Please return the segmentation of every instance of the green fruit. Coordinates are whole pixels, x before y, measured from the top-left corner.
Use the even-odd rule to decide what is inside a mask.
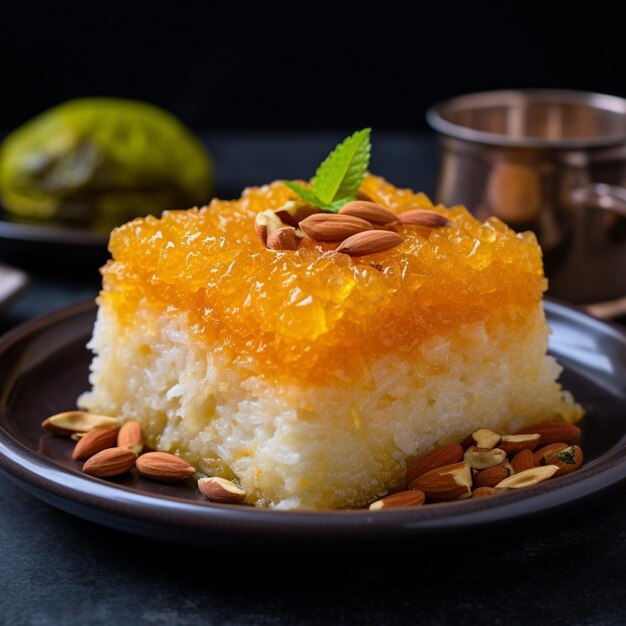
[[[208,203],[212,193],[213,177],[211,161],[199,140],[175,117],[159,108],[143,102],[111,98],[86,98],[66,102],[37,116],[10,134],[0,147],[0,198],[4,207],[14,218],[24,220],[43,220],[105,230],[139,215],[157,214],[166,209],[183,209]]]

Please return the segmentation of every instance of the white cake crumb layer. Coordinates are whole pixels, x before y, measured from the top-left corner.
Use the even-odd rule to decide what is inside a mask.
[[[541,304],[520,328],[462,325],[453,336],[428,338],[410,355],[386,355],[351,380],[324,387],[305,386],[284,379],[278,382],[262,378],[259,363],[234,357],[217,338],[212,342],[196,340],[187,327],[185,317],[160,313],[143,303],[135,313],[132,324],[123,326],[106,300],[100,307],[90,347],[95,353],[90,379],[93,389],[80,397],[78,404],[89,411],[140,421],[150,446],[181,455],[205,474],[235,478],[248,494],[247,502],[282,509],[314,509],[362,506],[402,484],[407,458],[421,454],[442,440],[460,439],[481,426],[508,433],[530,423],[552,419],[575,420],[582,411],[556,381],[561,367],[546,353],[548,330]]]

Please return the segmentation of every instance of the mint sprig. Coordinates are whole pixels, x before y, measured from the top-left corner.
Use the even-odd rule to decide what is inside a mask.
[[[318,167],[310,189],[292,181],[282,181],[285,185],[307,203],[327,211],[335,213],[345,204],[354,199],[367,171],[371,152],[370,128],[366,128],[356,132],[339,144]]]

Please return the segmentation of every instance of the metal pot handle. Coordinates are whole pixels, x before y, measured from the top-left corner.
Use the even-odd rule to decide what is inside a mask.
[[[626,219],[626,188],[616,185],[601,183],[590,183],[575,188],[570,195],[570,201],[573,208],[603,210]],[[626,315],[626,296],[614,300],[590,304],[583,307],[588,313],[602,319],[609,319]],[[580,215],[581,220],[585,217]]]
[[[579,207],[587,209],[601,209],[616,213],[626,218],[626,188],[620,186],[601,183],[591,183],[575,188],[571,193],[570,200],[575,207]]]

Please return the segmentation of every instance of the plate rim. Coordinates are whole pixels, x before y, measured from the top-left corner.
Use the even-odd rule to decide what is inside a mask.
[[[305,536],[329,539],[388,538],[410,535],[421,536],[477,529],[546,513],[600,493],[626,478],[626,442],[573,473],[535,486],[531,492],[525,490],[504,494],[496,499],[487,498],[429,505],[424,507],[376,512],[361,509],[341,511],[284,511],[235,505],[224,505],[169,496],[142,493],[133,488],[85,475],[61,466],[17,440],[0,423],[0,470],[31,493],[62,509],[97,523],[145,535],[148,528],[156,528],[159,536],[176,531],[191,531],[191,543],[196,543],[201,534],[211,531],[240,535],[301,538]],[[12,347],[41,331],[53,331],[55,325],[96,313],[97,308],[93,298],[25,322],[0,338],[0,359]],[[559,314],[563,317],[598,327],[626,344],[626,330],[616,325],[595,319],[573,306],[546,298],[544,305],[548,317]],[[125,526],[139,523],[140,529]]]

